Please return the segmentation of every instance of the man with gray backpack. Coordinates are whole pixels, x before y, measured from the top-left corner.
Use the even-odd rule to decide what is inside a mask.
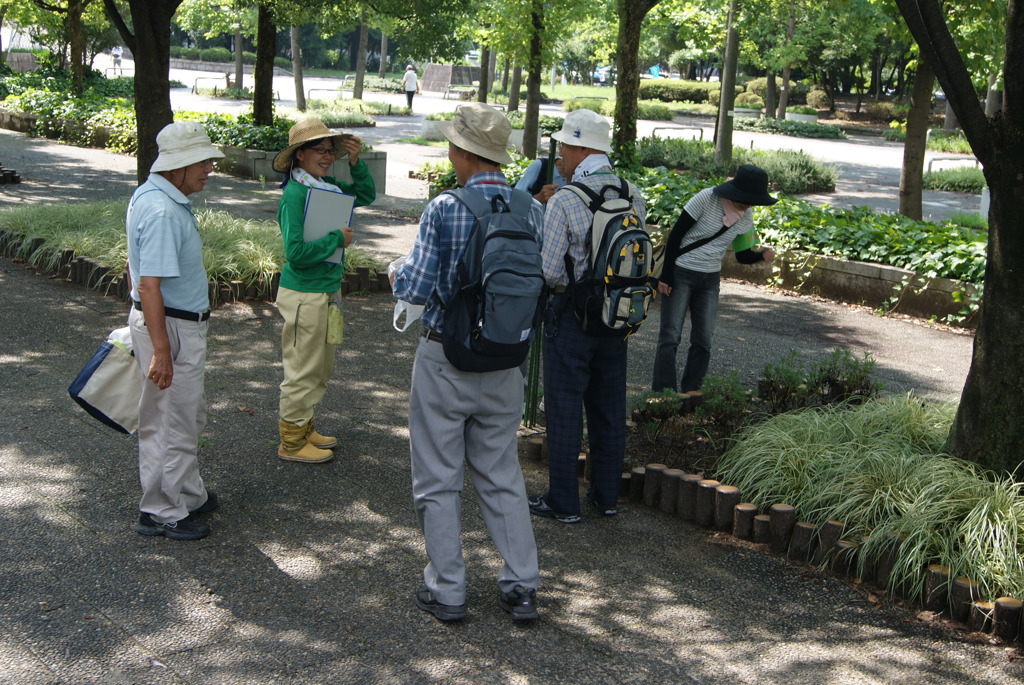
[[[586,409],[592,477],[586,498],[598,514],[616,515],[625,445],[627,337],[643,322],[654,294],[649,279],[652,256],[651,241],[644,230],[645,202],[635,187],[615,175],[609,157],[609,122],[595,112],[583,109],[568,113],[561,130],[551,136],[560,143],[566,174],[573,182],[557,190],[546,206],[542,250],[544,275],[553,292],[546,315],[543,335],[544,395],[549,455],[549,487],[546,493],[529,499],[532,514],[572,524],[581,521],[577,466]]]
[[[466,616],[465,568],[460,543],[460,503],[464,464],[468,465],[487,529],[504,563],[498,574],[499,606],[517,623],[537,618],[535,595],[539,582],[537,553],[517,450],[517,431],[522,418],[524,385],[519,366],[525,358],[537,324],[545,290],[538,242],[543,213],[540,203],[508,186],[500,165],[512,162],[506,150],[511,129],[506,117],[482,102],[459,106],[454,119],[443,127],[460,190],[441,194],[425,206],[413,250],[393,275],[393,292],[398,299],[425,306],[421,319],[425,327],[415,355],[409,403],[409,425],[413,499],[429,560],[414,599],[417,606],[442,621],[458,621]]]

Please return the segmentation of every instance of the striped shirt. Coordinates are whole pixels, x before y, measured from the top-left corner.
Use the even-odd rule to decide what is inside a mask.
[[[721,270],[722,259],[729,245],[737,238],[749,232],[753,238],[752,210],[748,208],[732,226],[719,237],[695,249],[680,255],[675,261],[675,266],[703,273],[713,273]],[[711,188],[706,188],[695,195],[685,204],[684,211],[696,221],[686,233],[681,244],[682,248],[702,238],[712,236],[723,227],[724,212],[720,198],[714,195]]]
[[[586,277],[589,267],[589,247],[586,236],[594,218],[589,208],[574,192],[560,189],[548,201],[544,215],[542,255],[545,279],[550,287],[564,286],[568,284],[565,260],[567,253],[573,263],[575,280],[580,281]],[[580,182],[598,192],[605,186],[610,185],[617,190],[621,180],[608,169],[585,176]],[[641,222],[644,222],[646,213],[644,199],[634,185],[628,184],[633,197],[633,205]],[[618,197],[616,190],[610,190],[604,195],[608,199]]]
[[[451,298],[456,278],[456,264],[466,245],[475,221],[473,214],[466,206],[450,194],[441,194],[428,203],[423,212],[414,246],[407,260],[395,273],[393,291],[397,299],[426,306],[421,319],[427,329],[439,333],[443,330],[443,305]],[[498,194],[508,201],[512,190],[501,172],[481,172],[471,177],[465,186],[483,193],[489,199]],[[539,202],[533,201],[528,223],[539,231],[543,220],[543,208]]]

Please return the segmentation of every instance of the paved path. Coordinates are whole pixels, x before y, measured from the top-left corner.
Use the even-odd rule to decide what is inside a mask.
[[[615,519],[586,518],[578,527],[536,522],[542,572],[541,621],[526,629],[514,628],[497,607],[493,577],[499,564],[467,484],[463,517],[471,618],[461,626],[444,626],[414,607],[410,598],[426,558],[410,502],[406,413],[415,336],[390,329],[391,298],[383,294],[348,298],[346,336],[319,420],[342,437],[336,461],[317,467],[281,462],[275,456],[280,323],[273,306],[257,303],[219,307],[211,324],[207,388],[211,412],[201,451],[204,477],[222,496],[223,508],[211,516],[212,537],[192,544],[140,537],[131,529],[138,498],[134,438],[117,435],[88,418],[66,396],[67,385],[104,335],[126,321],[122,303],[0,260],[0,528],[0,683],[412,683],[441,681],[459,683],[979,683],[1024,680],[1024,666],[1006,659],[1002,648],[970,643],[896,609],[876,609],[854,588],[650,510],[629,506]],[[751,384],[764,364],[792,348],[810,360],[837,346],[874,353],[882,380],[894,391],[914,390],[932,399],[956,399],[970,361],[971,337],[904,320],[881,319],[859,308],[772,293],[730,282],[725,287],[712,373],[736,370]],[[127,197],[134,184],[134,160],[0,132],[0,159],[16,158],[27,183],[0,189],[0,204]],[[411,243],[416,223],[405,216],[422,198],[393,196],[386,207],[363,213],[360,242],[386,256],[403,253]],[[277,196],[254,182],[217,176],[201,200],[249,216],[272,218]],[[648,384],[658,311],[630,344],[629,392],[642,392]],[[533,462],[523,462],[530,492],[542,490],[546,472]]]

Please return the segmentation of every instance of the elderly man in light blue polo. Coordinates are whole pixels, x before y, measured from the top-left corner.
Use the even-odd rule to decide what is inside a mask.
[[[143,387],[139,408],[139,471],[142,494],[136,531],[145,536],[163,535],[174,540],[195,540],[209,535],[209,526],[195,518],[218,507],[216,494],[207,490],[199,473],[197,457],[198,437],[205,425],[204,373],[209,309],[207,277],[202,258],[202,244],[188,196],[203,189],[213,167],[213,160],[224,156],[211,142],[202,126],[193,122],[170,123],[157,134],[159,153],[147,181],[137,188],[129,203],[126,220],[127,244],[133,306],[129,316],[129,327]]]

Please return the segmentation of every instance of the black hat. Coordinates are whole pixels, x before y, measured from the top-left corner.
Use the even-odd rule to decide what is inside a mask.
[[[734,177],[728,181],[713,188],[713,193],[717,196],[745,205],[756,206],[769,206],[775,204],[778,200],[768,194],[768,178],[766,172],[753,165],[746,164],[739,167]]]

